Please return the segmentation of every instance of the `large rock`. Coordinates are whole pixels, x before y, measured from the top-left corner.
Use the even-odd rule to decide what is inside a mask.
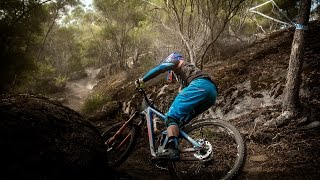
[[[106,155],[103,143],[100,138],[99,132],[76,112],[64,106],[57,102],[53,102],[46,98],[26,95],[0,95],[0,156],[2,167],[0,171],[0,179],[98,179],[105,178],[110,175],[110,170],[106,164]]]

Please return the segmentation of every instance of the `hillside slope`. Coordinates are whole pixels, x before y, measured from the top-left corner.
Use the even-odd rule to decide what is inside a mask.
[[[316,179],[320,177],[320,148],[319,123],[320,99],[320,21],[314,21],[310,25],[306,39],[307,43],[305,52],[300,97],[304,111],[302,118],[293,121],[286,127],[269,127],[262,125],[267,121],[278,116],[281,112],[282,93],[284,88],[294,29],[285,30],[274,33],[240,52],[229,59],[221,60],[206,66],[205,70],[212,74],[219,88],[219,96],[214,110],[217,117],[230,122],[241,130],[245,137],[248,148],[248,156],[244,171],[239,179]],[[120,78],[115,78],[99,83],[95,90],[105,91],[112,99],[121,103],[123,111],[129,114],[139,105],[139,97],[134,91],[133,80],[142,75],[141,70],[138,74],[131,70]],[[145,133],[143,131],[143,138],[133,154],[122,166],[121,169],[130,173],[137,179],[147,179],[155,176],[162,177],[167,173],[154,167],[149,161],[150,157]],[[163,78],[159,77],[147,83],[146,89],[161,109],[166,110],[176,94],[178,85],[166,86]],[[107,118],[96,122],[99,128],[112,124],[115,120]],[[208,117],[208,112],[203,115]],[[111,89],[109,85],[114,85]],[[146,173],[149,169],[151,173]]]

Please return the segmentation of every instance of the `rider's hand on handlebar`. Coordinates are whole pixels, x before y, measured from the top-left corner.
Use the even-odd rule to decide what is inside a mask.
[[[136,80],[135,83],[136,88],[139,89],[137,88],[143,89],[144,87],[145,82],[141,79],[143,78],[140,78]]]

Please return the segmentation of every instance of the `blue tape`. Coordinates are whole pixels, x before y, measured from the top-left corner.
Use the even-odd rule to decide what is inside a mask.
[[[295,24],[296,30],[307,30],[308,28],[308,26],[307,25],[299,24]]]

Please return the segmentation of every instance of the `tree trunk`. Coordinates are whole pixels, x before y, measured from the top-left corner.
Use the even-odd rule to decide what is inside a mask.
[[[132,64],[133,62],[133,66],[135,66],[138,62],[140,53],[138,47],[136,47],[134,51],[133,60]]]
[[[289,65],[286,84],[285,90],[285,94],[283,103],[283,107],[284,111],[289,111],[296,115],[299,105],[299,89],[301,82],[301,75],[303,62],[303,58],[305,42],[305,29],[308,24],[311,4],[311,0],[301,0],[300,5],[299,13],[297,22],[297,26],[295,32],[291,52]]]
[[[40,60],[41,54],[43,50],[47,39],[49,34],[51,31],[53,27],[56,23],[57,18],[58,18],[59,13],[59,9],[62,7],[60,7],[56,9],[56,13],[52,22],[49,28],[46,33],[42,43],[42,45],[39,50],[37,60],[36,58],[36,62],[37,64]]]
[[[187,50],[189,55],[190,63],[194,64],[195,66],[195,60],[194,62],[195,55],[194,51],[192,47],[192,46],[184,36],[181,30],[177,31],[179,32],[180,37],[185,45],[186,45]]]

